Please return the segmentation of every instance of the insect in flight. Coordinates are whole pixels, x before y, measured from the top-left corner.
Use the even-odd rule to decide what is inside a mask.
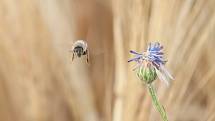
[[[71,50],[72,54],[72,62],[74,60],[75,56],[80,58],[81,56],[86,55],[86,60],[88,64],[89,60],[89,52],[87,43],[83,40],[78,40],[76,41],[75,41],[73,45]]]

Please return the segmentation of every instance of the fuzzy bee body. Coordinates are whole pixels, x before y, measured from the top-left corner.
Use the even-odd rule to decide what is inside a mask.
[[[71,50],[73,54],[72,56],[72,60],[74,60],[75,56],[79,57],[79,59],[82,55],[86,55],[87,59],[86,60],[88,64],[89,60],[89,52],[87,44],[84,40],[78,40],[73,44],[72,49],[73,50]]]

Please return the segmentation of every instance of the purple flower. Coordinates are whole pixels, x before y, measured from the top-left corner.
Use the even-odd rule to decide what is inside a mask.
[[[147,51],[142,52],[144,53],[139,53],[135,51],[131,50],[130,53],[131,53],[135,56],[127,61],[130,62],[136,62],[136,64],[133,70],[137,70],[137,74],[139,78],[140,78],[148,83],[149,83],[153,82],[156,78],[158,75],[158,78],[164,82],[168,85],[170,80],[173,80],[173,78],[171,75],[164,66],[167,61],[165,60],[163,56],[164,54],[162,51],[163,47],[160,43],[156,42],[154,43],[150,43],[147,48]]]

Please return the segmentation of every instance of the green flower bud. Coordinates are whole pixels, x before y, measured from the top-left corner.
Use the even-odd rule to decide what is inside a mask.
[[[151,84],[157,77],[156,71],[154,67],[151,66],[147,67],[143,67],[145,66],[141,67],[138,69],[137,70],[137,75],[140,80],[147,84]]]

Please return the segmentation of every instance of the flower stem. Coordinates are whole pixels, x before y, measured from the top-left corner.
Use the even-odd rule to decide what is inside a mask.
[[[153,103],[153,104],[156,109],[160,114],[163,120],[164,121],[168,121],[167,115],[164,108],[159,102],[157,97],[156,92],[152,85],[150,84],[148,84],[149,93],[150,93]]]

